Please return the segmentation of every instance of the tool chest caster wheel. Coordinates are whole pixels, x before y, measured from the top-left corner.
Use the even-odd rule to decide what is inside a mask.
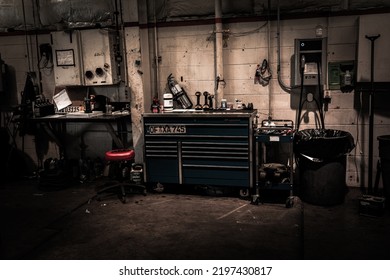
[[[253,195],[251,199],[251,204],[255,205],[259,205],[260,201],[260,196],[258,195]]]
[[[294,205],[294,196],[289,196],[286,200],[286,205],[285,203],[286,208],[292,208]]]
[[[244,189],[240,189],[239,194],[241,198],[248,198],[250,193],[248,188],[242,188]]]

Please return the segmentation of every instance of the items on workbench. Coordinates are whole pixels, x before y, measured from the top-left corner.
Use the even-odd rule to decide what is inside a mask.
[[[85,97],[84,100],[84,113],[92,113],[91,101],[89,97]]]
[[[214,108],[213,103],[214,95],[210,94],[209,93],[208,98],[209,109],[213,109]]]
[[[157,97],[154,97],[151,105],[151,112],[154,113],[159,113],[160,111],[160,102]]]
[[[221,105],[220,109],[227,109],[228,108],[227,101],[226,99],[222,99],[221,101]]]
[[[195,110],[202,110],[203,108],[203,107],[200,103],[201,92],[197,91],[195,94],[197,102],[195,106]]]
[[[208,93],[210,92],[205,91],[204,93],[203,91],[204,100],[203,109],[210,109],[210,104],[208,103],[209,99],[208,98],[210,94]]]
[[[185,91],[177,82],[172,75],[173,74],[170,74],[167,79],[167,83],[170,90],[173,95],[173,99],[184,109],[189,109],[193,107],[193,105],[190,99]]]
[[[33,103],[33,107],[34,117],[44,117],[50,115],[54,115],[55,113],[55,109],[54,104],[53,104],[47,99],[38,99]]]
[[[170,93],[165,93],[163,96],[164,99],[163,108],[164,111],[172,111],[173,109],[173,95]]]

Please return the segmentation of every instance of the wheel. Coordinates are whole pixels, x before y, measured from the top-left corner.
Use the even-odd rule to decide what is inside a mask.
[[[123,204],[126,204],[127,201],[126,196],[122,196],[120,199]]]
[[[258,195],[253,195],[251,199],[251,204],[255,205],[259,205],[260,201],[260,196]]]
[[[285,203],[286,208],[292,208],[294,205],[294,196],[289,196],[286,200],[286,205]]]
[[[250,193],[248,188],[242,188],[244,189],[240,189],[239,194],[241,198],[247,198],[249,197],[249,193]]]

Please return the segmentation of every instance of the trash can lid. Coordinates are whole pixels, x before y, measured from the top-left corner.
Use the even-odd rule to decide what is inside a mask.
[[[315,158],[336,158],[340,156],[344,155],[352,151],[355,146],[353,136],[348,132],[339,130],[329,129],[304,129],[306,130],[301,130],[295,133],[294,138],[294,152],[302,154]]]
[[[382,135],[380,136],[379,137],[378,135],[377,140],[382,141],[390,141],[390,135]]]

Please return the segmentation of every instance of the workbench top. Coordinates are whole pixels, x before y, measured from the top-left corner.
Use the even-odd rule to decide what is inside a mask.
[[[206,117],[216,116],[231,117],[237,117],[254,116],[258,113],[256,109],[251,110],[241,109],[240,110],[236,109],[224,110],[220,109],[210,110],[206,110],[184,109],[175,109],[172,111],[166,111],[159,113],[144,113],[143,116],[146,117],[162,117],[160,118],[169,117]]]

